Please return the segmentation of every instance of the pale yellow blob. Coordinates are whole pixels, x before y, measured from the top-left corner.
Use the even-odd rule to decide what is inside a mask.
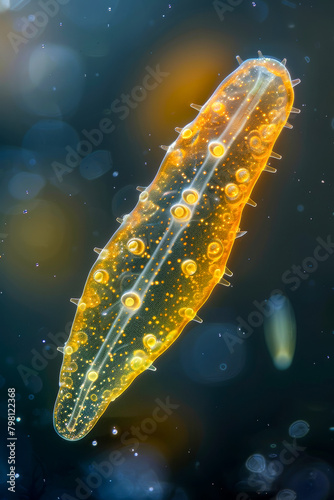
[[[217,142],[214,142],[209,145],[209,150],[211,154],[215,157],[221,157],[224,155],[225,149],[223,145]]]
[[[189,220],[191,216],[191,212],[189,208],[186,206],[181,204],[177,204],[177,205],[172,206],[170,210],[173,217],[177,220],[181,221],[185,221]]]
[[[105,284],[107,283],[109,279],[109,275],[108,272],[102,269],[96,271],[93,276],[94,280],[99,283],[103,283]]]
[[[137,255],[141,255],[144,253],[145,249],[145,244],[143,240],[139,238],[131,238],[127,243],[127,248],[132,254]]]
[[[264,326],[265,338],[267,346],[275,367],[279,370],[284,370],[290,367],[292,363],[294,355],[296,342],[296,323],[293,310],[288,298],[282,295],[273,295],[264,305],[265,310],[268,311],[265,317]]]
[[[223,114],[225,110],[225,106],[221,102],[217,101],[211,105],[212,112],[213,110],[216,113]]]
[[[248,169],[244,168],[241,168],[237,170],[236,174],[236,178],[237,182],[242,183],[248,182],[250,178],[250,173]]]
[[[188,307],[183,307],[181,308],[180,308],[178,312],[179,312],[180,316],[191,320],[192,319],[196,316],[196,313],[192,308]]]
[[[217,239],[209,243],[208,247],[207,248],[207,255],[209,259],[214,261],[220,259],[223,254],[224,250],[224,247],[221,241]]]
[[[71,377],[65,377],[62,384],[63,385],[68,388],[71,388],[73,384],[73,381]]]
[[[97,372],[92,370],[93,371],[89,371],[87,375],[88,380],[90,380],[92,382],[96,381],[98,377],[98,373]]]
[[[109,399],[111,395],[111,390],[105,390],[104,392],[103,390],[102,397],[104,399]]]
[[[194,189],[185,189],[182,194],[183,200],[187,203],[191,205],[195,204],[198,201],[199,197],[199,193]]]
[[[234,183],[230,183],[226,185],[225,189],[225,193],[227,198],[232,201],[236,200],[239,196],[240,195],[240,191],[239,187],[235,184]]]
[[[119,395],[122,391],[121,389],[116,387],[117,388],[112,389],[111,394],[111,401],[114,401]]]
[[[143,341],[144,346],[148,348],[149,349],[153,349],[156,344],[157,340],[154,334],[148,334],[144,336]]]
[[[182,138],[187,139],[191,137],[193,133],[192,133],[191,129],[184,129],[181,134]]]
[[[131,310],[135,310],[139,308],[141,304],[141,302],[140,298],[137,293],[133,292],[127,292],[122,295],[121,300],[123,305],[127,308]]]
[[[64,349],[64,354],[70,355],[78,350],[78,344],[75,342],[70,342],[72,343],[67,343]]]
[[[262,155],[267,153],[267,150],[265,145],[262,141],[262,139],[258,131],[252,131],[249,135],[248,139],[248,143],[252,152],[257,156]]]
[[[185,317],[191,320],[196,316],[196,312],[191,308],[186,308],[184,314]]]
[[[136,350],[138,351],[134,351],[134,355],[131,360],[130,363],[131,368],[135,371],[140,369],[142,368],[146,358],[147,358],[147,356],[145,352],[141,350]]]
[[[220,269],[221,268],[216,268],[213,273],[214,278],[219,279],[221,278],[222,273]]]
[[[181,263],[181,269],[183,273],[187,276],[190,276],[195,274],[197,270],[197,265],[195,261],[190,259],[187,259]]]
[[[75,334],[74,339],[83,344],[87,343],[88,339],[88,337],[86,333],[82,331],[80,331]]]
[[[140,201],[143,202],[147,201],[147,200],[149,196],[148,192],[146,191],[144,191],[140,193],[139,198]]]

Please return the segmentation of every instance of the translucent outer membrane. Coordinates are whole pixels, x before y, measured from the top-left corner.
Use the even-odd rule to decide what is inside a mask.
[[[123,393],[137,376],[146,369],[175,341],[189,321],[199,319],[196,315],[224,274],[226,264],[238,230],[243,209],[259,176],[264,168],[276,140],[290,113],[294,94],[289,74],[284,65],[275,60],[263,57],[245,61],[239,68],[226,78],[202,108],[195,120],[182,129],[176,141],[169,147],[158,172],[150,186],[140,194],[138,203],[132,212],[124,218],[120,227],[100,253],[88,276],[77,310],[69,339],[62,350],[64,355],[60,378],[60,387],[54,410],[54,423],[56,431],[67,440],[79,440],[90,431],[110,403]]]

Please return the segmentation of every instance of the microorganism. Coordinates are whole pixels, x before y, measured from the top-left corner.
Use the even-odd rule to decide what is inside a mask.
[[[245,231],[240,230],[240,221],[245,205],[257,206],[250,196],[256,182],[263,171],[274,173],[276,169],[267,165],[269,158],[280,159],[280,155],[271,150],[283,127],[293,128],[287,122],[290,112],[299,113],[298,109],[292,107],[294,96],[293,87],[300,81],[291,79],[285,63],[259,54],[259,58],[243,61],[237,57],[240,66],[224,80],[203,106],[191,105],[199,112],[194,120],[182,128],[176,128],[177,138],[166,150],[166,154],[152,183],[146,188],[137,187],[140,192],[138,202],[132,212],[119,220],[120,226],[103,249],[96,249],[98,256],[89,274],[80,299],[70,299],[77,307],[69,338],[64,347],[59,348],[63,355],[58,394],[54,411],[54,426],[60,436],[68,440],[78,440],[87,435],[110,404],[123,393],[142,372],[155,369],[153,363],[164,351],[170,347],[190,321],[203,322],[198,313],[218,283],[229,286],[225,276],[233,276],[226,266],[233,244]]]

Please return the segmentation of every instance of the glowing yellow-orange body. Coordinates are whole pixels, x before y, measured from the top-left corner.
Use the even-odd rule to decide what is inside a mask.
[[[238,231],[243,208],[247,202],[254,204],[249,198],[255,183],[263,170],[275,170],[265,165],[270,156],[279,157],[271,150],[291,111],[294,93],[290,76],[284,65],[276,60],[261,57],[246,61],[222,83],[202,108],[194,121],[178,132],[180,137],[169,147],[154,181],[141,193],[135,209],[124,218],[120,227],[101,251],[90,272],[80,299],[69,339],[62,350],[64,356],[60,377],[60,387],[54,411],[55,430],[65,439],[76,440],[86,436],[110,403],[123,393],[140,373],[149,368],[153,369],[152,364],[177,338],[190,320],[202,321],[196,314],[218,283],[229,284],[222,276],[229,273],[226,264]]]

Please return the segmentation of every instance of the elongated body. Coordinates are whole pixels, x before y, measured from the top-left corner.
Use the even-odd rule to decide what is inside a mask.
[[[152,363],[175,341],[190,320],[201,321],[197,314],[218,282],[229,284],[223,277],[224,273],[230,274],[226,266],[235,238],[240,235],[239,224],[245,203],[255,204],[248,198],[263,169],[275,171],[265,164],[272,153],[272,148],[291,111],[294,93],[290,76],[283,63],[259,55],[259,59],[249,59],[223,81],[192,122],[182,129],[178,129],[179,137],[168,149],[158,172],[150,186],[141,192],[138,203],[132,212],[124,218],[120,227],[101,251],[88,276],[83,293],[77,304],[77,309],[70,336],[62,351],[64,356],[60,377],[60,387],[54,411],[55,430],[65,439],[76,440],[86,436],[110,403],[123,393],[140,373],[152,367]]]

